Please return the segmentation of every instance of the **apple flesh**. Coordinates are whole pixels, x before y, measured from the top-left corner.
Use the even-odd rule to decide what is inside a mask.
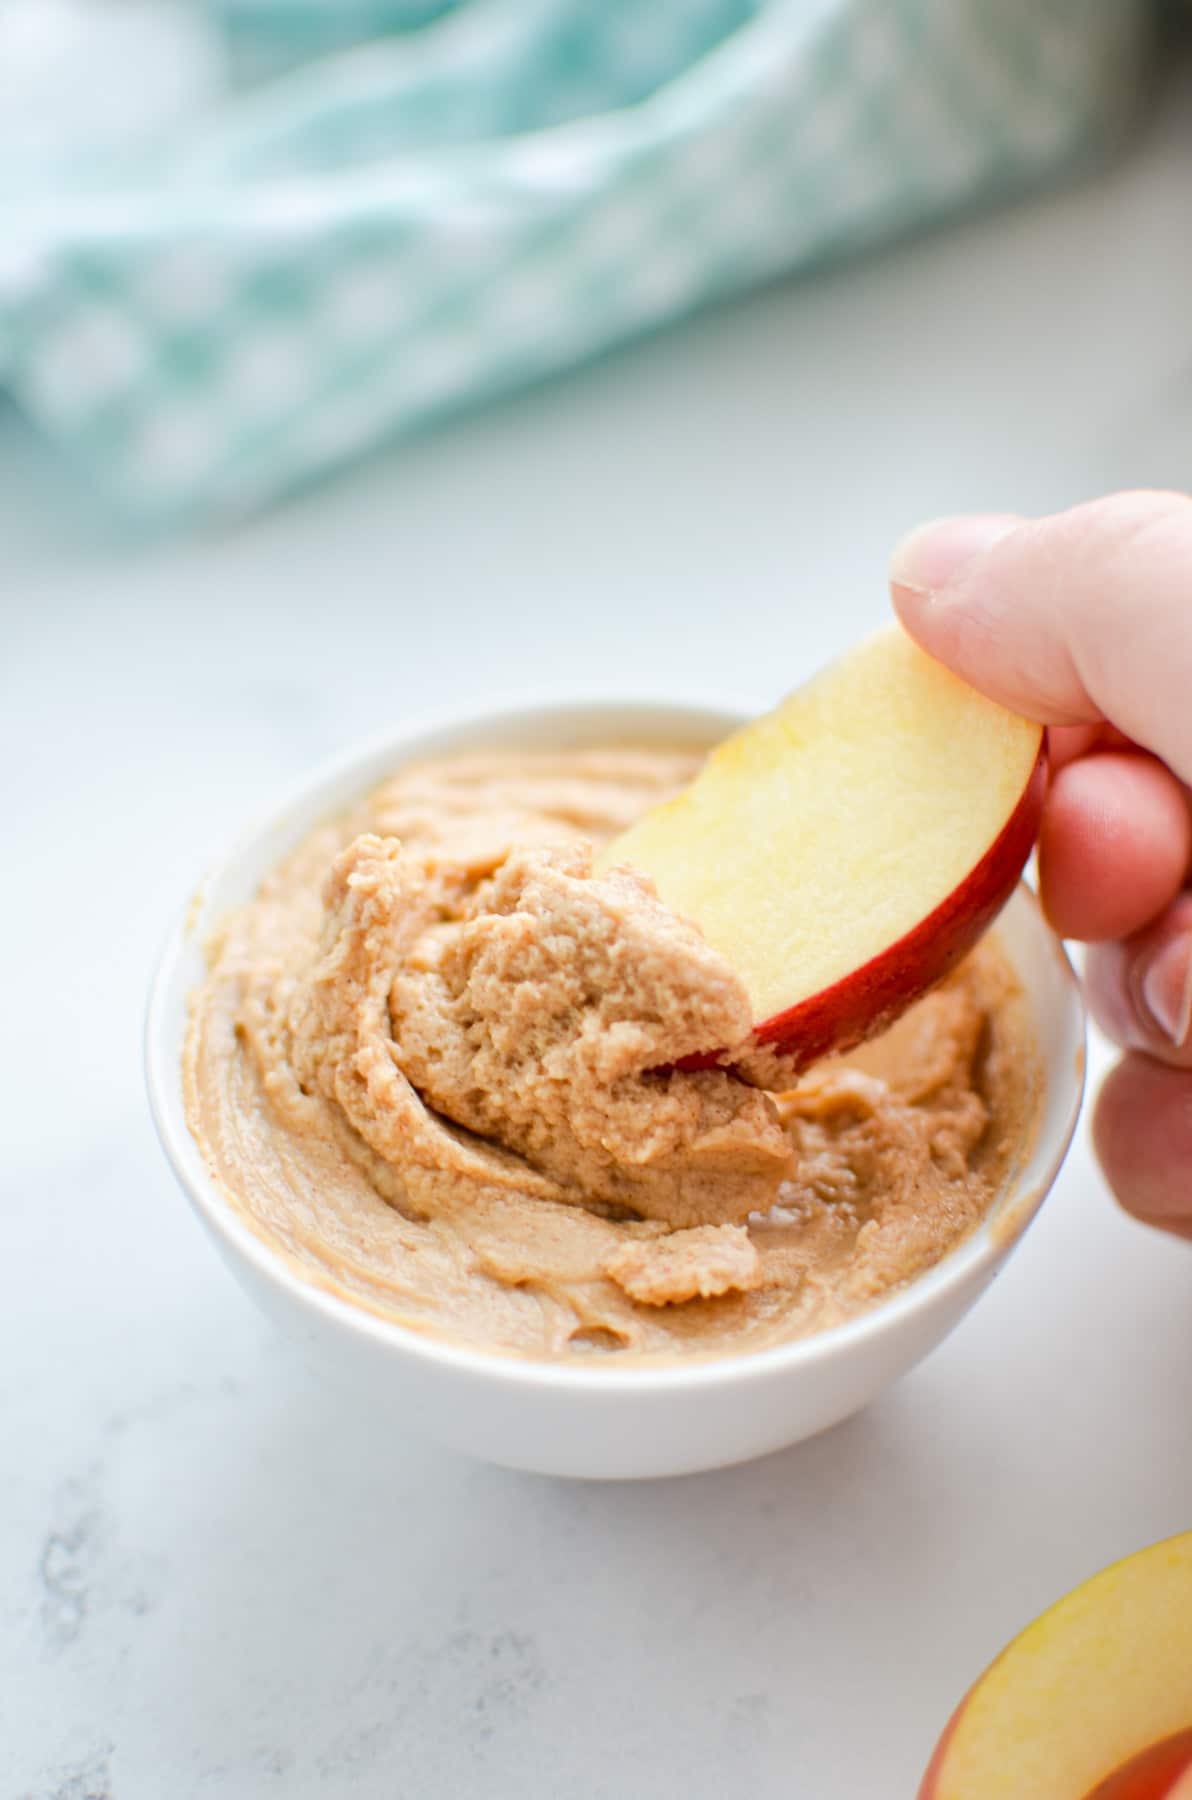
[[[1018,1637],[975,1684],[953,1715],[919,1789],[919,1800],[1184,1800],[1192,1763],[1192,1537],[1191,1533],[1149,1548],[1102,1572],[1059,1602]]]
[[[918,649],[897,627],[864,641],[764,716],[718,745],[688,789],[642,818],[605,848],[597,866],[626,863],[650,875],[663,902],[695,923],[740,974],[750,998],[756,1043],[791,1059],[793,1071],[826,1054],[849,1048],[886,1026],[956,964],[987,928],[1013,891],[1034,841],[1046,785],[1041,728],[980,695]],[[718,1060],[718,1046],[683,1066],[708,1066]]]

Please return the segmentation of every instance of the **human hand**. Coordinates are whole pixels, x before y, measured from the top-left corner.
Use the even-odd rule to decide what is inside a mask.
[[[1141,1220],[1192,1238],[1192,783],[1192,498],[1172,493],[1123,493],[1033,522],[992,514],[944,520],[920,527],[897,546],[890,563],[891,592],[901,622],[922,647],[986,694],[1047,725],[1052,777],[1037,843],[1042,904],[1057,932],[1090,943],[1085,983],[1094,1017],[1127,1052],[1107,1077],[1095,1107],[1092,1137],[1107,1180],[1122,1203]]]

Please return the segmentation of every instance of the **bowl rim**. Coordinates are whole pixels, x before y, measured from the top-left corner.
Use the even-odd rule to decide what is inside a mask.
[[[294,842],[348,801],[331,797],[349,776],[359,772],[359,794],[384,775],[384,759],[392,755],[394,770],[417,758],[423,741],[456,732],[473,742],[531,719],[541,727],[555,717],[575,724],[577,715],[633,715],[724,721],[726,731],[762,707],[758,700],[679,691],[668,694],[577,689],[561,694],[513,693],[476,704],[419,710],[322,760],[285,789],[189,887],[190,898],[176,916],[155,964],[146,1010],[143,1043],[146,1084],[152,1120],[166,1158],[194,1211],[232,1257],[247,1264],[258,1278],[336,1328],[441,1371],[517,1388],[609,1395],[717,1389],[789,1375],[811,1366],[837,1363],[995,1271],[1022,1237],[1050,1192],[1071,1144],[1083,1106],[1087,1059],[1087,1017],[1080,985],[1062,941],[1047,929],[1036,894],[1024,881],[1017,886],[1046,936],[1076,1032],[1077,1056],[1070,1058],[1071,1090],[1056,1123],[1041,1128],[1019,1177],[972,1232],[928,1270],[859,1315],[818,1332],[759,1350],[612,1366],[547,1361],[499,1348],[477,1348],[386,1318],[322,1285],[245,1222],[206,1166],[187,1124],[182,1096],[180,1047],[167,1025],[186,955],[199,935],[209,899],[266,837],[291,832]],[[431,745],[426,755],[449,754]]]

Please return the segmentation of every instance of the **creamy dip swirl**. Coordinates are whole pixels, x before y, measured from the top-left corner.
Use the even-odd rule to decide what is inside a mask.
[[[496,1351],[546,1358],[615,1351],[619,1360],[746,1351],[822,1329],[857,1313],[933,1264],[986,1213],[1028,1138],[1039,1078],[1022,997],[994,937],[877,1041],[786,1086],[773,1057],[695,1073],[667,1069],[690,1052],[747,1044],[752,1023],[744,989],[729,965],[630,868],[592,874],[593,848],[692,777],[699,757],[680,750],[612,748],[563,754],[471,755],[403,769],[348,814],[312,833],[217,935],[206,981],[194,997],[184,1073],[189,1122],[214,1178],[252,1227],[311,1280],[402,1324]]]

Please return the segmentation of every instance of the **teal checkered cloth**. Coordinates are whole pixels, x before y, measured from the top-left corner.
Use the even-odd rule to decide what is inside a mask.
[[[127,509],[171,519],[253,507],[437,413],[562,367],[713,299],[874,243],[993,195],[1020,190],[1117,132],[1140,86],[1147,11],[1134,0],[467,0],[445,9],[431,0],[220,0],[224,25],[250,64],[299,63],[281,77],[235,94],[148,154],[100,159],[53,187],[0,192],[0,382]],[[346,49],[345,38],[389,33]]]

